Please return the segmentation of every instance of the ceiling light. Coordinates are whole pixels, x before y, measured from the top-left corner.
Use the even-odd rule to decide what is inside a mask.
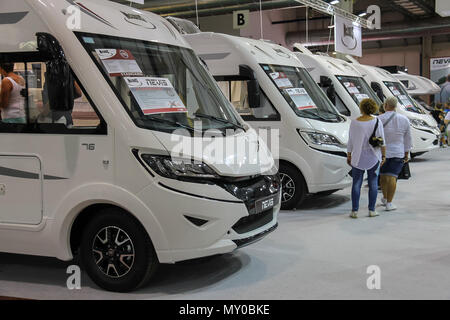
[[[359,17],[363,17],[367,15],[367,12],[362,12],[358,14]]]
[[[329,3],[333,5],[340,3],[339,2],[339,0],[333,0]]]

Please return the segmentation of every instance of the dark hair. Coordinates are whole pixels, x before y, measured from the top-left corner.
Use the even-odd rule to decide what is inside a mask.
[[[450,73],[447,77],[447,81],[450,82]]]
[[[368,115],[376,114],[379,108],[376,102],[372,99],[366,98],[368,99],[363,99],[360,104],[360,107],[363,112]]]
[[[1,63],[0,66],[0,68],[4,70],[4,71],[8,73],[13,72],[14,68],[14,63]]]

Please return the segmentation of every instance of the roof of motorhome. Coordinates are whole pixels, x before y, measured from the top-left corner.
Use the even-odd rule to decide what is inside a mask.
[[[0,33],[7,36],[0,37],[1,52],[36,51],[36,32],[46,32],[52,34],[58,39],[64,38],[68,33],[76,32],[91,33],[144,40],[188,47],[187,43],[171,24],[161,17],[149,12],[122,5],[106,0],[85,0],[81,1],[75,0],[17,0],[13,1],[0,1],[0,11],[3,15],[0,25]],[[71,29],[67,26],[76,27]]]
[[[197,54],[206,60],[213,57],[221,57],[226,58],[236,54],[241,56],[246,54],[251,59],[255,60],[259,63],[294,66],[304,67],[298,58],[289,50],[279,45],[262,40],[258,40],[247,38],[218,33],[208,32],[202,32],[200,33],[183,35],[195,50]]]
[[[380,82],[381,81],[399,82],[399,80],[394,77],[390,72],[384,69],[377,67],[368,65],[358,64],[353,64],[354,67],[364,76],[368,74],[372,77],[378,78]]]
[[[312,64],[311,61],[314,61],[314,65],[318,68],[320,68],[323,70],[334,75],[338,75],[357,76],[361,77],[361,75],[352,65],[352,64],[340,59],[335,58],[327,56],[297,52],[295,53],[297,56],[304,64],[308,65],[308,70],[312,72],[310,65]]]
[[[399,73],[392,74],[395,78],[401,81],[407,81],[408,83],[407,90],[410,95],[415,96],[435,94],[440,92],[441,88],[435,83],[431,80],[421,76],[409,74],[403,72]]]

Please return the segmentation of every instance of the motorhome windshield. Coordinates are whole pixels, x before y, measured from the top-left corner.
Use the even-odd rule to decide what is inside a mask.
[[[406,91],[402,85],[398,82],[396,82],[384,81],[384,83],[388,88],[393,95],[398,99],[398,103],[406,110],[412,112],[422,114],[422,113],[413,100]]]
[[[317,85],[307,71],[303,68],[288,66],[261,64],[263,69],[298,116],[325,121],[338,121],[341,119],[340,115],[321,89]]]
[[[373,91],[368,85],[364,79],[360,77],[350,76],[342,76],[338,75],[336,77],[356,103],[358,106],[362,100],[368,98],[374,99],[379,106],[382,102],[380,100]]]
[[[176,129],[184,128],[194,132],[194,122],[201,121],[203,131],[210,129],[242,128],[237,116],[213,79],[206,70],[192,50],[185,48],[134,39],[121,38],[99,35],[77,33],[79,39],[91,56],[137,126],[157,131],[171,132]]]

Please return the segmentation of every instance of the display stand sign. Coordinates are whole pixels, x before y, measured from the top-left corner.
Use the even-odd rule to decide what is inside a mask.
[[[142,76],[143,74],[133,55],[129,50],[117,49],[96,49],[96,52],[103,64],[110,77],[127,76]]]
[[[358,93],[359,94],[354,94],[354,95],[358,101],[359,102],[360,102],[365,99],[367,99],[370,97],[366,94],[362,94]]]
[[[131,91],[137,103],[144,114],[145,115],[165,113],[172,113],[187,112],[187,109],[174,88],[168,78],[144,77],[125,77],[124,79]]]
[[[298,110],[312,109],[316,109],[317,107],[307,92],[304,88],[291,88],[289,89],[285,89],[286,92],[290,97],[295,104]]]
[[[362,30],[360,25],[356,25],[350,20],[336,15],[334,18],[335,20],[335,49],[336,51],[344,54],[348,54],[360,57],[362,56]]]
[[[438,83],[443,83],[446,81],[446,77],[450,74],[450,57],[441,57],[439,58],[434,58],[430,59],[430,79],[435,82]]]
[[[282,89],[287,88],[292,88],[293,86],[291,82],[285,73],[281,72],[273,72],[275,73],[270,73],[271,78],[273,79],[278,88]]]

